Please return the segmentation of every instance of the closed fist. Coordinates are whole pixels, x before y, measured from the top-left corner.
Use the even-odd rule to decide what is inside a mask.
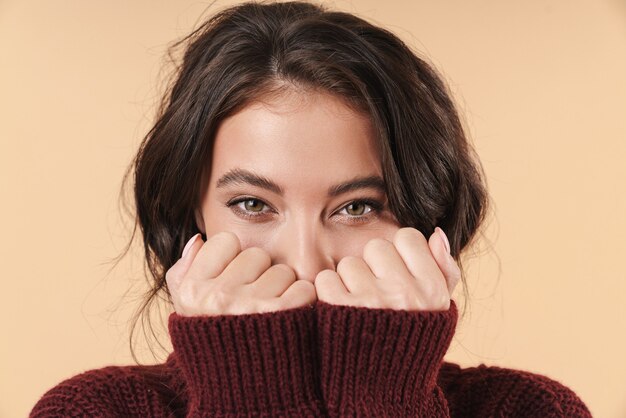
[[[341,259],[335,270],[323,270],[316,276],[315,283],[318,299],[331,304],[373,308],[384,308],[410,310],[436,311],[449,309],[451,295],[461,276],[459,267],[449,253],[449,244],[441,229],[437,228],[428,241],[423,234],[414,228],[405,227],[398,230],[391,241],[378,238],[370,240],[364,247],[362,258],[351,256]]]
[[[182,316],[213,315],[232,315],[275,311],[298,307],[314,303],[316,296],[314,285],[310,282],[296,279],[294,271],[286,265],[282,264],[271,265],[270,256],[263,250],[257,247],[248,248],[242,251],[239,240],[235,234],[228,232],[220,232],[204,242],[198,233],[187,244],[182,256],[166,273],[166,280],[171,296],[175,311]]]

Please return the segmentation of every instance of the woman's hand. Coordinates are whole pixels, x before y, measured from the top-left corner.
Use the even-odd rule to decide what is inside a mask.
[[[449,244],[441,229],[437,228],[428,241],[421,232],[413,228],[407,227],[398,230],[394,235],[393,242],[383,239],[372,239],[364,246],[362,258],[350,256],[340,260],[335,270],[323,270],[316,276],[315,283],[318,299],[331,304],[373,308],[387,308],[399,310],[441,311],[449,309],[451,295],[461,276],[460,269],[449,253]]]
[[[257,247],[246,248],[243,252],[237,235],[230,232],[221,232],[213,236],[204,243],[199,233],[187,243],[182,257],[166,272],[166,280],[171,296],[175,311],[182,316],[213,315],[231,315],[266,312],[290,309],[314,303],[316,297],[315,286],[309,281],[297,280],[294,271],[284,264],[271,265],[270,256],[263,250]]]

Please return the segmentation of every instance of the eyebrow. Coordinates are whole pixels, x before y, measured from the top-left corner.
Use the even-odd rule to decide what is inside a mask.
[[[284,196],[284,189],[276,183],[268,178],[254,173],[245,169],[235,168],[222,175],[217,182],[216,188],[224,188],[231,185],[238,184],[246,184],[265,189],[281,196]],[[366,188],[373,189],[383,193],[386,191],[384,180],[379,176],[368,176],[356,177],[348,181],[329,187],[328,192],[328,196],[333,197],[353,191]]]

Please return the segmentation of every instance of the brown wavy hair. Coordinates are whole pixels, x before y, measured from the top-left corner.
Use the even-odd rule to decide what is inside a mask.
[[[351,107],[369,115],[376,130],[382,155],[382,166],[390,208],[401,225],[414,227],[428,237],[439,225],[449,237],[452,255],[459,264],[461,252],[471,243],[485,217],[489,199],[483,169],[465,135],[459,116],[447,87],[435,70],[392,33],[350,13],[328,10],[320,5],[298,1],[281,3],[249,2],[221,10],[188,35],[171,46],[169,52],[184,50],[161,103],[154,125],[146,135],[124,177],[121,194],[129,177],[133,175],[135,213],[132,237],[121,257],[127,253],[139,227],[142,235],[149,288],[132,321],[130,348],[136,362],[133,337],[140,316],[152,331],[149,308],[157,298],[171,302],[164,274],[178,259],[187,240],[199,231],[194,214],[205,186],[215,133],[221,121],[232,113],[262,96],[281,93],[284,89],[316,90],[340,96]],[[463,273],[463,287],[467,297],[466,279]]]

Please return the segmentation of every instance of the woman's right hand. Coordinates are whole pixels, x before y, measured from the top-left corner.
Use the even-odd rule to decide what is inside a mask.
[[[257,247],[248,248],[242,251],[238,237],[232,232],[219,232],[204,242],[199,233],[186,244],[182,257],[166,272],[166,280],[175,311],[181,316],[218,315],[234,315],[269,312],[290,309],[314,303],[317,298],[313,283],[303,280],[296,280],[295,272],[288,266],[284,264],[271,265],[271,259],[268,253]]]

